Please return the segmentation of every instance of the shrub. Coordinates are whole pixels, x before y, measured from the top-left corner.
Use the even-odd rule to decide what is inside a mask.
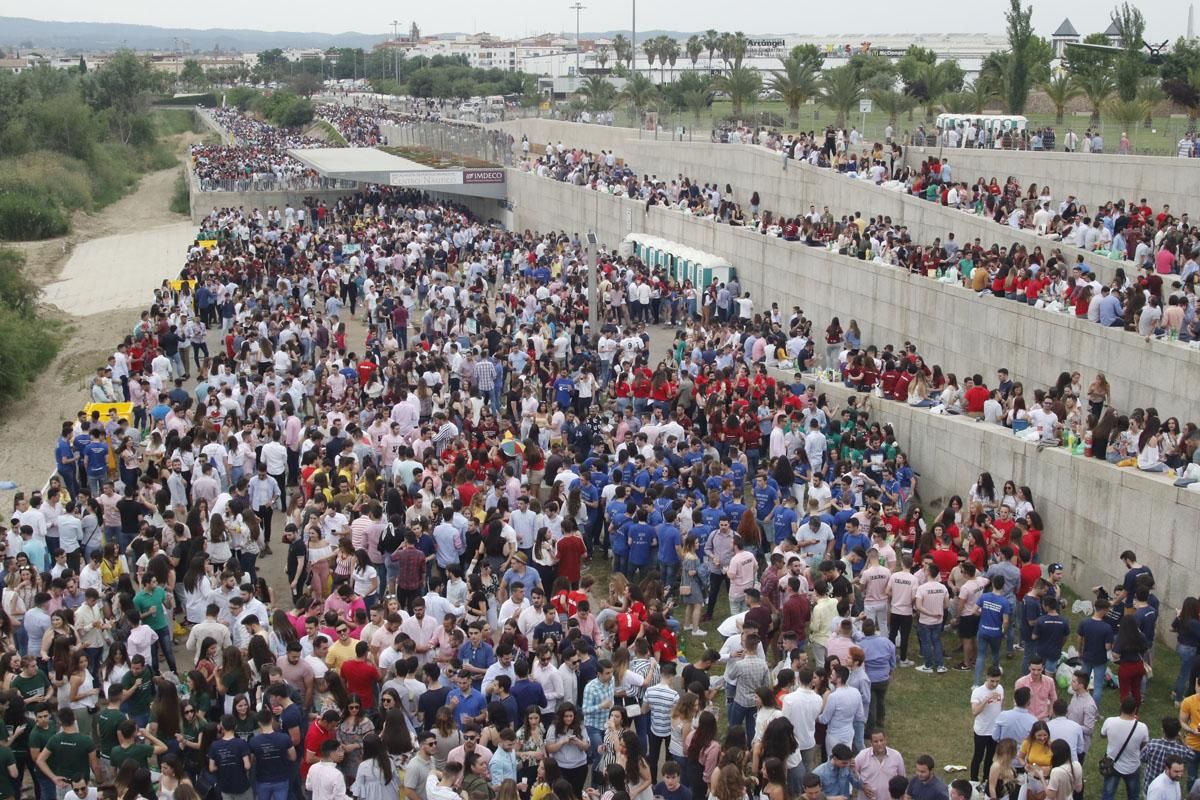
[[[61,330],[58,324],[40,317],[37,312],[36,299],[40,290],[22,274],[23,259],[16,252],[0,250],[0,402],[6,403],[23,395],[32,381],[52,362],[61,342]],[[0,203],[4,202],[4,195],[0,195]]]
[[[187,181],[186,175],[186,171],[181,169],[177,177],[169,207],[171,212],[183,215],[190,215],[190,192]]]
[[[44,193],[0,191],[0,240],[24,240],[52,238],[66,234],[69,226],[67,217],[54,201]]]

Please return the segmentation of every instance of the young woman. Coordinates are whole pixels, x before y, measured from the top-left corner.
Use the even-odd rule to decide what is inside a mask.
[[[308,533],[307,563],[313,598],[319,602],[324,601],[330,589],[329,582],[334,552],[322,533],[319,523],[311,523]]]
[[[1074,761],[1073,754],[1070,745],[1064,740],[1059,739],[1051,742],[1051,765],[1045,783],[1045,800],[1066,800],[1082,793],[1083,783],[1083,772],[1082,765]]]
[[[997,741],[995,753],[988,773],[987,786],[987,794],[988,800],[1017,800],[1020,790],[1013,764],[1017,757],[1017,742],[1009,737]]]
[[[693,635],[704,636],[704,632],[700,627],[703,610],[704,593],[700,575],[700,561],[698,555],[698,537],[689,534],[685,539],[681,563],[681,576],[679,590],[679,602],[683,607],[681,614],[683,626]]]
[[[516,732],[517,740],[518,778],[525,781],[530,786],[537,782],[538,772],[538,764],[544,754],[546,741],[541,719],[541,710],[535,705],[531,705],[526,708],[524,722]]]
[[[351,789],[353,796],[359,800],[393,800],[403,793],[399,773],[394,769],[392,760],[381,738],[372,732],[363,737],[362,744],[361,759],[357,766]]]
[[[1142,698],[1142,680],[1147,671],[1144,656],[1149,646],[1134,617],[1130,615],[1121,619],[1112,649],[1113,654],[1118,662],[1118,681],[1121,700],[1131,695],[1140,708]]]
[[[1191,693],[1192,687],[1188,685],[1197,654],[1197,650],[1200,646],[1200,599],[1190,596],[1184,599],[1178,615],[1172,622],[1171,629],[1176,633],[1177,639],[1176,651],[1180,658],[1180,666],[1173,693],[1177,705]]]
[[[707,798],[709,783],[720,754],[721,747],[717,738],[717,721],[712,712],[706,710],[699,713],[695,727],[685,742],[685,751],[687,760],[688,784],[692,791],[693,798]]]
[[[345,755],[339,767],[347,780],[353,782],[357,774],[359,765],[363,757],[362,750],[366,735],[374,733],[374,725],[363,713],[361,700],[357,694],[352,694],[349,698],[345,714],[336,731],[337,740],[342,744]]]
[[[588,754],[590,743],[583,729],[582,719],[574,704],[570,702],[565,702],[559,705],[556,717],[545,734],[545,750],[554,760],[563,776],[570,784],[577,797],[582,797],[587,775]]]

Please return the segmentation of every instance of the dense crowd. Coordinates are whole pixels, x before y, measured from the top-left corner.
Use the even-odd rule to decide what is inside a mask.
[[[432,800],[638,800],[953,797],[1081,794],[1107,665],[1111,662],[1123,706],[1099,727],[1114,768],[1102,779],[1107,799],[1124,780],[1132,800],[1143,775],[1154,793],[1177,786],[1200,746],[1200,698],[1191,669],[1200,635],[1200,605],[1189,599],[1178,619],[1181,668],[1173,687],[1189,739],[1154,739],[1136,718],[1156,630],[1153,572],[1127,551],[1123,585],[1097,595],[1072,657],[1059,564],[1041,565],[1036,488],[996,483],[985,472],[934,516],[892,428],[873,419],[869,393],[836,408],[810,374],[821,346],[830,377],[859,382],[868,367],[911,385],[936,375],[912,345],[866,347],[834,319],[821,331],[797,309],[762,308],[735,283],[691,288],[629,256],[587,253],[566,233],[504,232],[415,193],[373,188],[290,214],[214,209],[184,266],[96,374],[96,387],[133,408],[65,421],[47,489],[19,493],[5,542],[0,691],[0,796],[17,796],[28,772],[39,799],[129,798],[282,797]],[[945,786],[919,742],[889,742],[888,689],[919,684],[931,694],[949,669],[976,672],[970,703],[975,752],[969,774]],[[599,270],[600,329],[587,326],[587,259]],[[1047,393],[1044,415],[1082,395],[1074,380]],[[1013,706],[1006,709],[1000,650],[1013,655]],[[1052,678],[1062,664],[1073,676],[1071,700],[1058,700]],[[990,395],[1021,397],[1019,383],[1003,375]]]
[[[207,111],[236,144],[196,144],[191,149],[193,172],[197,176],[201,191],[225,191],[267,190],[280,187],[315,188],[321,184],[321,176],[287,154],[287,150],[330,146],[324,141],[273,126],[230,107]]]

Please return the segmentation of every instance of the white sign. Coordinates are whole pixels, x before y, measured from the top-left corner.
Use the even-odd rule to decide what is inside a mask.
[[[428,172],[392,172],[389,176],[389,184],[393,186],[425,186],[448,185],[461,185],[463,181],[462,171],[430,171]]]
[[[864,114],[873,112],[873,99],[865,98],[860,100],[859,105],[859,111]]]

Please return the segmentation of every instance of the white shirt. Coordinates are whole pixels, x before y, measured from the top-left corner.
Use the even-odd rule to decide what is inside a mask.
[[[987,704],[980,713],[973,718],[973,729],[975,734],[985,736],[991,736],[995,727],[995,721],[1003,709],[1003,702],[1005,691],[1002,684],[991,690],[985,685],[978,686],[971,693],[970,700],[972,704],[982,702],[992,695],[998,696],[999,701]]]
[[[815,735],[815,725],[823,704],[822,697],[808,687],[802,687],[783,697],[782,713],[792,724],[798,749],[807,750],[816,746]]]
[[[1180,782],[1171,779],[1165,770],[1151,781],[1146,792],[1146,800],[1180,800],[1182,793]]]

